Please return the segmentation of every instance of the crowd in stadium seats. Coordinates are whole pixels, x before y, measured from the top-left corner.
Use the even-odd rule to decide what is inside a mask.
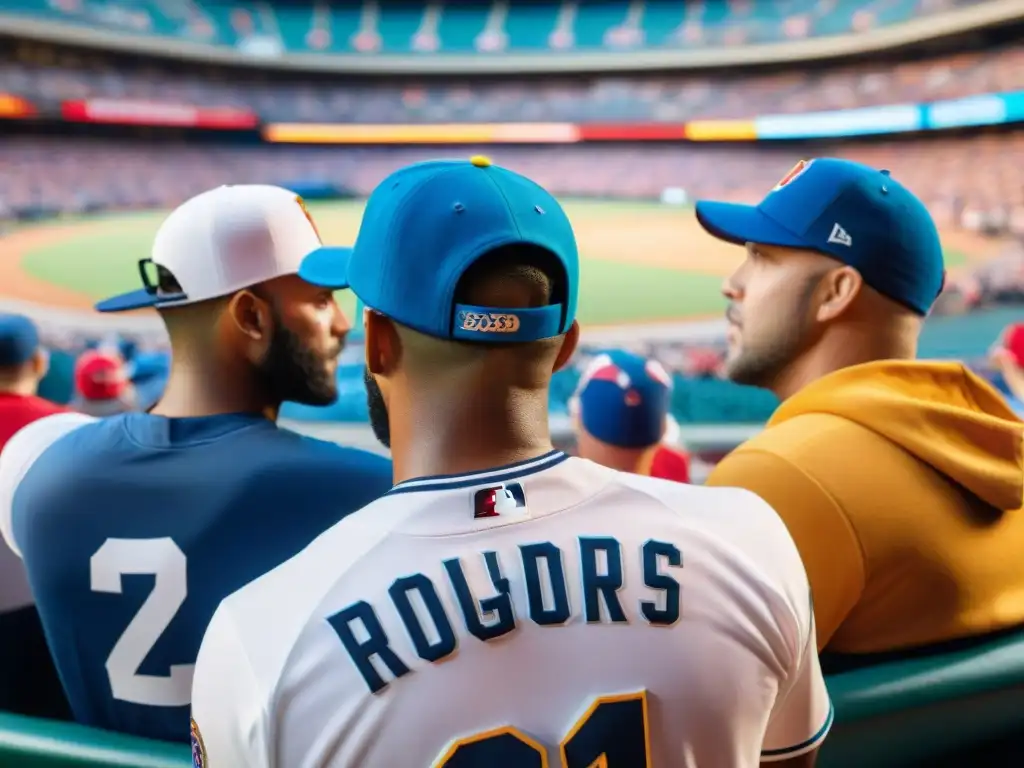
[[[866,4],[852,0],[797,0],[781,4],[721,3],[715,2],[685,3],[668,0],[644,0],[606,4],[535,3],[515,5],[493,2],[460,3],[456,12],[437,3],[405,3],[382,7],[376,2],[333,4],[322,2],[264,3],[257,10],[243,3],[197,2],[168,3],[157,0],[123,0],[114,3],[91,0],[9,0],[2,9],[6,13],[95,27],[118,32],[176,38],[213,45],[238,47],[251,53],[430,53],[546,51],[737,46],[752,43],[780,43],[812,37],[863,32],[958,7],[976,4],[985,0],[893,0]]]
[[[899,63],[883,62],[814,69],[799,69],[777,74],[687,74],[547,78],[541,83],[519,79],[493,81],[432,83],[417,80],[343,81],[281,75],[272,78],[248,71],[198,70],[146,62],[128,69],[102,54],[80,53],[21,42],[0,60],[0,89],[42,104],[96,97],[135,99],[206,106],[249,107],[267,121],[296,122],[417,123],[476,122],[678,122],[697,119],[734,118],[939,100],[992,92],[1024,90],[1024,45],[1017,45]]]
[[[465,157],[481,151],[538,180],[561,195],[657,199],[666,188],[679,187],[692,197],[756,200],[801,156],[836,155],[889,169],[921,195],[943,227],[959,226],[978,231],[1010,231],[1024,236],[1024,131],[952,138],[807,145],[709,146],[696,144],[558,145],[528,147],[460,147],[456,149],[397,147],[366,148],[172,144],[76,139],[7,138],[0,145],[0,219],[30,212],[80,212],[101,208],[170,207],[203,189],[220,183],[273,182],[320,180],[343,184],[358,194],[366,194],[386,173],[408,162],[440,154]]]

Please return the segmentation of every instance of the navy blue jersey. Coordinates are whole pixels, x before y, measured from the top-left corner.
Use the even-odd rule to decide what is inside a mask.
[[[251,414],[172,419],[144,414],[129,414],[96,421],[75,414],[43,420],[34,440],[28,430],[4,457],[8,505],[0,488],[0,516],[7,505],[11,516],[0,523],[9,544],[22,555],[52,653],[76,719],[85,724],[159,739],[182,740],[189,737],[189,703],[194,663],[205,628],[222,598],[296,554],[335,522],[385,493],[391,486],[391,462],[373,454],[307,438]],[[63,420],[74,428],[47,426]]]

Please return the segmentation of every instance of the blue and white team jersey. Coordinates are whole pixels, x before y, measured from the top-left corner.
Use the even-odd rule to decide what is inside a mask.
[[[817,748],[829,729],[833,713],[818,663],[808,583],[799,555],[782,521],[766,503],[745,490],[699,487],[625,474],[555,452],[529,462],[478,474],[420,479],[399,484],[386,496],[327,531],[300,554],[223,601],[211,623],[199,654],[193,689],[193,752],[202,765],[259,768],[355,768],[359,766],[432,766],[436,768],[591,768],[752,768],[762,761],[789,759]]]
[[[99,420],[75,414],[48,417],[19,432],[0,456],[0,529],[10,548],[22,556],[52,654],[76,719],[85,724],[159,739],[188,740],[190,696],[195,659],[207,625],[221,599],[296,554],[341,518],[383,495],[391,486],[391,461],[376,455],[303,437],[259,416],[240,414],[174,419],[136,413]]]

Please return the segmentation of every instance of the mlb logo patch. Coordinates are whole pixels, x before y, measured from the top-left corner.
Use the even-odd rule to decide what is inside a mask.
[[[489,518],[516,514],[520,515],[525,514],[526,506],[525,491],[520,483],[503,483],[502,484],[476,491],[474,495],[474,519]]]

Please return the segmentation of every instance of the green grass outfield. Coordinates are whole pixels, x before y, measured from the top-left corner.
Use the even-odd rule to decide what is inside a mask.
[[[622,323],[678,320],[720,314],[725,306],[720,293],[721,275],[628,263],[629,254],[605,253],[591,259],[584,248],[579,316],[584,325],[613,325]],[[153,236],[165,213],[154,212],[99,216],[88,220],[94,224],[79,236],[54,245],[40,247],[26,253],[21,265],[34,278],[77,291],[95,299],[138,288],[137,260],[148,255]],[[570,200],[565,207],[578,231],[591,227],[654,227],[663,226],[667,217],[687,217],[688,212],[654,203],[626,203]],[[355,202],[309,203],[325,242],[342,244],[353,242],[363,204]],[[688,247],[686,242],[644,243],[641,248],[655,248],[671,257],[675,250]],[[353,310],[355,300],[348,291],[338,297],[347,311]],[[961,254],[946,254],[951,266],[964,261]],[[597,238],[590,248],[604,248],[601,238]]]

